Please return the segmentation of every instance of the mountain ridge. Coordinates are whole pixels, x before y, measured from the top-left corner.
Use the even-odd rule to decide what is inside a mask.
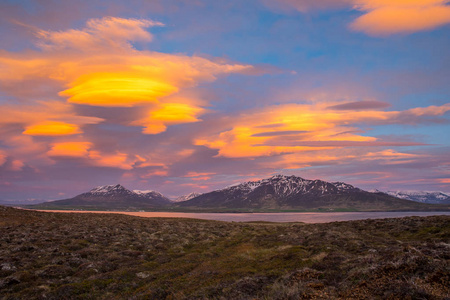
[[[435,204],[450,204],[450,194],[445,193],[440,191],[404,191],[400,190],[394,191],[380,191],[376,190],[378,191],[398,198],[417,202]]]
[[[343,182],[327,182],[319,179],[311,180],[296,176],[276,175],[269,178],[239,183],[217,190],[202,194],[192,193],[180,197],[176,200],[170,200],[159,192],[152,190],[129,190],[119,184],[99,186],[72,198],[47,202],[41,204],[27,206],[31,208],[50,208],[81,209],[134,210],[199,211],[211,211],[216,212],[235,211],[372,211],[407,210],[429,210],[438,209],[449,210],[450,206],[441,206],[433,204],[420,203],[395,197],[379,191],[369,192]]]
[[[144,191],[136,190],[132,191],[119,184],[107,185],[96,187],[85,193],[80,194],[72,198],[41,203],[33,206],[46,207],[52,207],[56,206],[69,207],[97,208],[118,209],[126,209],[135,208],[133,209],[145,208],[150,209],[170,205],[171,201],[160,193],[152,190]]]
[[[348,210],[381,210],[426,209],[421,204],[398,198],[382,193],[372,193],[343,182],[328,182],[321,180],[310,180],[295,176],[276,175],[269,178],[256,181],[250,181],[231,185],[222,189],[203,194],[194,198],[177,204],[177,207],[201,209],[210,208],[233,209],[268,210],[337,210],[341,209]]]

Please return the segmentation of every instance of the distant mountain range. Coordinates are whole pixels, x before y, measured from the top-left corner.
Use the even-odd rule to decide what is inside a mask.
[[[350,210],[365,211],[414,210],[450,210],[450,205],[434,205],[429,202],[421,203],[403,199],[398,195],[393,195],[383,192],[368,192],[342,182],[328,182],[320,180],[309,180],[294,176],[277,175],[266,179],[235,184],[222,189],[203,194],[193,193],[180,197],[173,201],[155,191],[149,191],[129,190],[119,184],[113,185],[101,186],[69,199],[53,201],[31,206],[29,208],[99,209],[118,210],[158,210],[181,211],[309,211],[329,211]],[[447,204],[447,202],[438,202],[442,204]]]
[[[383,193],[399,198],[423,203],[440,204],[450,204],[450,195],[442,192],[436,191],[387,191]],[[379,192],[381,191],[376,191]]]
[[[270,178],[257,181],[246,182],[227,187],[223,189],[203,194],[187,201],[177,203],[177,207],[201,209],[217,209],[268,210],[365,210],[408,210],[427,209],[426,205],[407,200],[397,198],[387,194],[378,192],[374,193],[368,192],[342,182],[328,182],[320,180],[309,180],[294,176],[277,175]]]
[[[159,207],[170,205],[172,202],[160,193],[153,191],[144,191],[136,190],[132,191],[127,189],[119,184],[113,185],[100,186],[93,189],[86,193],[81,194],[69,199],[46,202],[34,206],[42,207],[65,208],[102,209],[111,209],[116,210],[123,209],[127,210],[140,209],[153,209]]]

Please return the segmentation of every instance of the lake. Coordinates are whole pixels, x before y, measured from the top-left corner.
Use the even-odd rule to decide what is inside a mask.
[[[45,210],[49,212],[76,213],[116,213],[134,216],[143,217],[182,218],[189,218],[210,220],[234,222],[266,221],[269,222],[293,222],[316,223],[323,223],[339,221],[344,221],[368,219],[393,218],[412,216],[450,215],[450,212],[346,212],[312,213],[299,213],[295,212],[291,213],[189,213],[167,212],[123,212],[101,211],[69,211]]]

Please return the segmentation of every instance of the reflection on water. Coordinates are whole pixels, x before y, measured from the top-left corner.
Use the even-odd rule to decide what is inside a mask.
[[[142,217],[154,217],[177,218],[189,218],[211,220],[235,222],[265,221],[272,222],[293,222],[316,223],[323,223],[339,221],[359,220],[364,219],[393,218],[411,216],[450,215],[450,212],[340,212],[318,213],[185,213],[163,212],[122,212],[100,211],[57,211],[53,210],[50,212],[83,213],[117,213]]]

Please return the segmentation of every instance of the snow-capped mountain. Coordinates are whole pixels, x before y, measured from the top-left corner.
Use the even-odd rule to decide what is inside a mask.
[[[358,191],[361,190],[343,182],[337,182],[331,183],[320,180],[309,180],[294,176],[276,175],[275,176],[257,181],[252,181],[241,183],[231,185],[221,190],[225,192],[242,191],[245,193],[250,192],[258,188],[266,186],[272,186],[274,190],[275,194],[286,197],[300,193],[313,193],[317,194],[340,193],[353,190]]]
[[[385,193],[392,196],[399,198],[423,203],[440,204],[450,204],[450,195],[439,191],[386,191]]]
[[[133,190],[133,191],[135,194],[143,196],[143,197],[155,199],[158,198],[165,198],[167,199],[164,195],[156,191],[150,190]]]
[[[371,193],[342,182],[328,182],[320,180],[310,180],[295,176],[277,175],[269,178],[260,180],[234,184],[223,189],[203,194],[192,199],[176,204],[182,207],[224,208],[284,209],[306,209],[329,208],[369,209],[394,209],[400,207],[411,206],[417,203],[400,199],[381,193]]]
[[[190,194],[180,196],[173,200],[171,201],[176,202],[181,202],[186,201],[192,199],[201,195],[201,193],[193,192],[192,193],[188,193]]]
[[[40,205],[48,206],[93,207],[112,209],[123,209],[152,208],[170,205],[170,200],[158,192],[149,190],[147,191],[142,191],[138,190],[132,191],[127,189],[119,184],[111,185],[99,186],[92,189],[88,192],[81,194],[69,199],[59,200],[44,203]]]
[[[272,177],[265,179],[234,184],[223,189],[203,194],[193,193],[179,197],[176,201],[172,201],[160,193],[152,190],[137,190],[131,191],[119,184],[100,186],[89,191],[69,199],[53,201],[35,205],[30,205],[29,208],[59,208],[70,209],[131,210],[151,209],[160,210],[166,208],[191,211],[215,211],[219,212],[232,211],[275,211],[292,210],[296,211],[313,210],[355,210],[370,211],[407,210],[425,210],[434,209],[434,204],[416,202],[399,198],[405,195],[398,192],[392,195],[378,191],[372,192],[365,191],[346,183],[340,182],[328,182],[320,180],[310,180],[295,176],[276,175]],[[448,195],[441,193],[428,193],[427,196],[433,195],[440,203],[446,203]],[[423,196],[423,193],[408,193],[409,198]]]
[[[133,195],[134,193],[126,188],[119,184],[115,184],[117,185],[111,185],[99,186],[92,189],[88,192],[81,195],[92,196],[106,196],[125,195]]]

